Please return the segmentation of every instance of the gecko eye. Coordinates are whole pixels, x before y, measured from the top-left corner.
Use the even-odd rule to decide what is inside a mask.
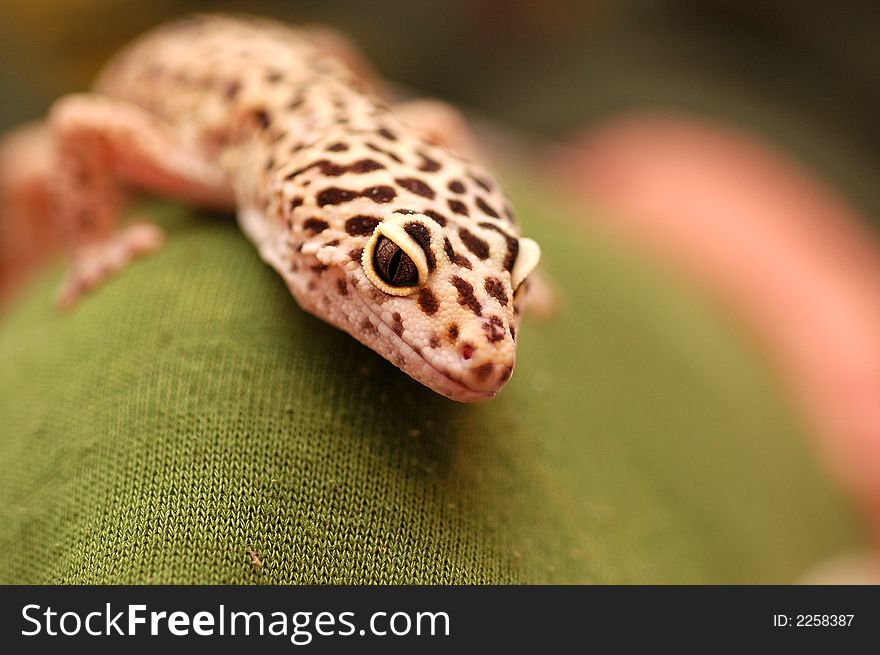
[[[390,220],[385,220],[378,225],[364,248],[362,258],[362,267],[367,277],[374,286],[386,294],[398,296],[405,296],[415,292],[427,279],[429,270],[424,252],[403,227]]]
[[[418,284],[419,276],[418,269],[410,256],[403,251],[400,246],[386,236],[380,236],[374,248],[373,263],[374,269],[379,277],[387,284],[393,287],[411,287]]]

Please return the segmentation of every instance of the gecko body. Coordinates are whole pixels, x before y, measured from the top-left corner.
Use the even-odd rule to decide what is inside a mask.
[[[521,237],[511,208],[497,182],[485,170],[433,136],[432,126],[385,103],[351,67],[322,49],[308,34],[269,21],[208,15],[161,27],[134,42],[111,61],[96,83],[94,93],[63,98],[53,107],[49,122],[58,144],[60,214],[74,226],[72,239],[79,257],[64,296],[70,300],[136,255],[158,246],[157,232],[143,225],[121,232],[112,229],[120,207],[115,183],[144,188],[198,204],[234,209],[245,234],[284,280],[300,306],[355,337],[423,384],[456,401],[475,401],[493,397],[512,375],[525,280],[539,260],[536,242]]]

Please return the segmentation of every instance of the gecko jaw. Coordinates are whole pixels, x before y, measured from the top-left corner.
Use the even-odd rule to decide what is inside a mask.
[[[360,332],[354,328],[354,324],[349,316],[349,325],[344,329],[365,345],[378,352],[408,375],[438,393],[452,400],[460,402],[478,402],[491,399],[500,391],[500,387],[492,390],[475,390],[455,379],[448,373],[439,369],[395,332],[362,298],[354,294],[364,311],[374,319],[384,343],[381,349],[378,344],[372,343]]]

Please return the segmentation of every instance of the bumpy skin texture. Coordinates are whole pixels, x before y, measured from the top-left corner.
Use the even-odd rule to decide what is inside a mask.
[[[516,333],[526,284],[520,284],[537,263],[539,251],[533,241],[520,238],[512,210],[492,175],[437,141],[425,127],[406,122],[341,61],[321,50],[308,34],[262,20],[207,15],[162,27],[136,41],[111,62],[96,84],[96,96],[79,96],[55,106],[51,122],[69,162],[88,161],[69,145],[86,143],[83,134],[99,134],[111,168],[121,180],[204,204],[234,205],[241,225],[264,259],[281,274],[301,307],[344,330],[435,391],[460,402],[492,398],[509,379],[514,368]],[[383,238],[390,238],[418,270],[418,282],[405,288],[388,286],[375,269],[373,247]],[[69,176],[68,205],[89,195],[77,185],[94,175]],[[150,250],[150,235],[142,235],[128,250]]]

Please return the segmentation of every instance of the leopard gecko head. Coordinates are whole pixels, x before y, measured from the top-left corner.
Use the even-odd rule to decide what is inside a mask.
[[[285,182],[296,186],[282,188],[282,212],[286,216],[285,255],[277,266],[302,307],[344,330],[431,389],[454,400],[469,402],[493,398],[509,379],[514,367],[518,324],[524,298],[525,281],[538,262],[541,250],[533,240],[520,237],[510,208],[498,186],[486,172],[436,146],[422,142],[414,149],[382,147],[385,157],[370,139],[350,139],[319,144],[300,166],[282,176]]]

